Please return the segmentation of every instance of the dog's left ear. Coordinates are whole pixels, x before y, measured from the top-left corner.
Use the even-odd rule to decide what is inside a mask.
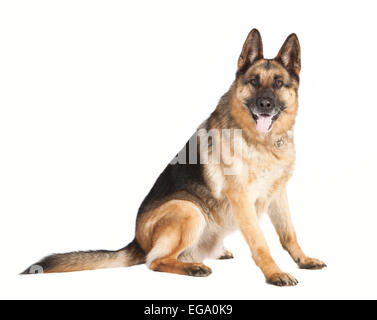
[[[284,43],[275,59],[281,63],[285,67],[292,72],[298,76],[301,68],[301,51],[299,42],[298,38],[295,34],[291,34]]]

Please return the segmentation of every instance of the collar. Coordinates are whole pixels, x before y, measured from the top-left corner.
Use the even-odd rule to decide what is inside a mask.
[[[293,134],[292,130],[289,130],[289,131],[282,135],[277,137],[274,141],[274,147],[279,150],[283,148],[288,142],[292,140],[293,136]]]

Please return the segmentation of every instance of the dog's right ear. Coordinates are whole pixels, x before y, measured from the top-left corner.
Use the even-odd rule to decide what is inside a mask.
[[[263,47],[261,35],[257,29],[252,29],[248,35],[243,47],[241,54],[238,61],[238,69],[237,73],[244,71],[257,60],[263,59]]]

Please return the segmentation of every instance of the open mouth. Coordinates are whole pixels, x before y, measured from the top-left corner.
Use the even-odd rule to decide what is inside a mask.
[[[258,131],[262,133],[266,133],[270,131],[272,127],[274,121],[279,117],[279,113],[277,114],[256,114],[252,112],[251,111],[254,121],[255,119],[256,125],[257,132]]]

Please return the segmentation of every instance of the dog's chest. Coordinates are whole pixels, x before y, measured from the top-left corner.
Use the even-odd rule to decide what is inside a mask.
[[[267,197],[268,194],[276,181],[278,181],[284,174],[286,170],[286,166],[284,162],[278,159],[273,159],[270,155],[262,154],[259,152],[254,152],[253,156],[247,161],[245,161],[248,172],[247,173],[247,177],[244,177],[244,182],[247,187],[250,191],[253,198],[257,199],[262,197],[263,198]]]
[[[247,152],[243,153],[242,164],[245,169],[239,177],[239,183],[245,188],[249,190],[251,195],[255,200],[268,198],[282,185],[286,183],[290,176],[294,165],[294,147],[293,142],[278,138],[274,142],[270,148],[256,148],[252,146],[245,146]]]
[[[238,152],[234,152],[231,159],[225,158],[223,153],[221,159],[223,160],[220,165],[212,162],[204,166],[205,174],[207,182],[215,199],[221,200],[227,197],[226,191],[231,191],[247,192],[253,197],[255,201],[261,198],[266,199],[280,186],[286,182],[293,170],[294,162],[294,147],[293,140],[286,137],[277,137],[266,147],[257,147],[252,145],[248,145],[243,138],[234,141],[232,146],[234,150],[238,150]],[[232,165],[228,166],[224,165],[225,162]]]

